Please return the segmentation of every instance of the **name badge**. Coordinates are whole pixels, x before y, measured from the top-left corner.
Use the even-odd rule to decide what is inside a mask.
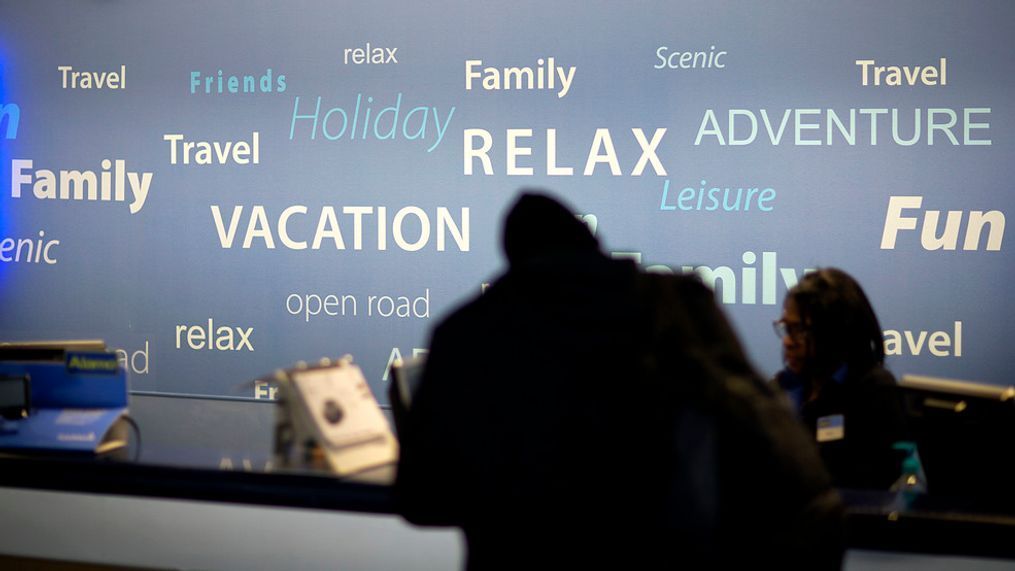
[[[840,414],[838,415],[832,415],[821,417],[817,420],[817,427],[816,436],[818,442],[826,442],[839,440],[843,439],[845,434],[844,427],[844,416]]]

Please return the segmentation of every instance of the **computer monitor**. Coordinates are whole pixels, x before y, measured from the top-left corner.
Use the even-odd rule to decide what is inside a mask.
[[[1012,457],[1012,443],[1015,438],[1015,388],[917,375],[905,375],[900,382],[912,437],[916,441],[927,480],[929,495],[988,501],[1009,506],[1015,505],[1015,462]]]
[[[30,406],[30,392],[29,377],[25,375],[10,375],[0,374],[0,419],[16,420],[27,416]]]

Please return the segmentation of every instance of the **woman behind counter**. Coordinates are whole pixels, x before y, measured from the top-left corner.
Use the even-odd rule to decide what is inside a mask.
[[[851,276],[839,269],[829,268],[808,273],[787,294],[781,319],[773,324],[781,340],[785,367],[776,377],[777,384],[785,391],[804,425],[816,440],[826,466],[837,487],[888,489],[900,474],[900,453],[891,446],[906,437],[901,398],[893,376],[884,367],[884,348],[881,328],[870,302],[861,287]]]

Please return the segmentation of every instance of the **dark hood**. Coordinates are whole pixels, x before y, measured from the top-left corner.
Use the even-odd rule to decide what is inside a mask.
[[[513,266],[525,261],[552,255],[568,254],[599,253],[599,244],[586,225],[577,219],[571,211],[555,199],[543,194],[524,192],[511,209],[506,219],[503,234],[503,245],[509,264]]]

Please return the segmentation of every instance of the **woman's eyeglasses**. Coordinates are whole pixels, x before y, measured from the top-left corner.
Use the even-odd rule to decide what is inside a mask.
[[[808,333],[801,323],[789,323],[782,319],[780,319],[773,322],[773,329],[776,335],[781,339],[787,336],[793,339],[799,340],[805,338]]]

